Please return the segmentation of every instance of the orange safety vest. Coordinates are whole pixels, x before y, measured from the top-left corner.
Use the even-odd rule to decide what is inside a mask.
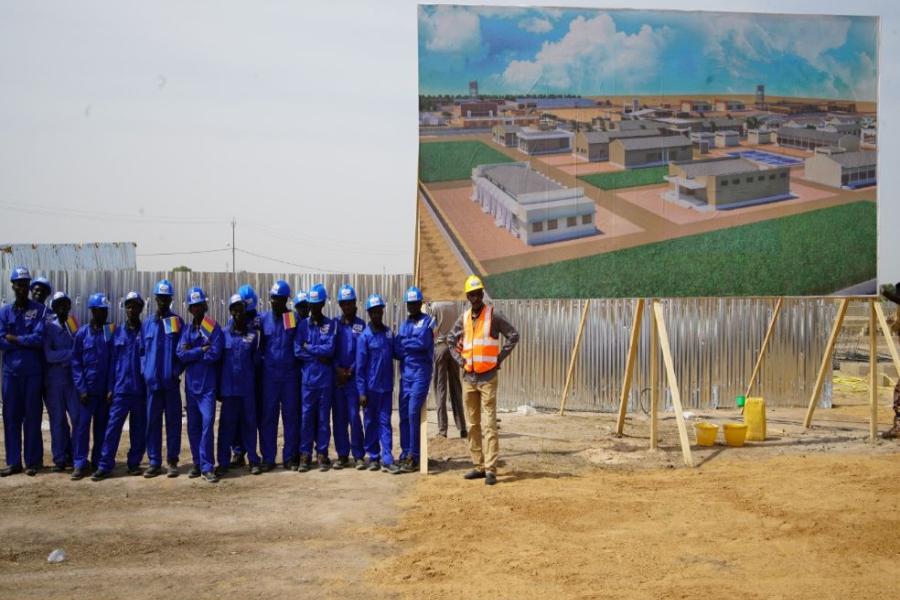
[[[473,322],[471,308],[466,311],[464,317],[465,326],[461,354],[465,361],[465,372],[485,373],[497,368],[500,346],[499,339],[490,335],[493,309],[491,305],[486,305],[477,318]]]

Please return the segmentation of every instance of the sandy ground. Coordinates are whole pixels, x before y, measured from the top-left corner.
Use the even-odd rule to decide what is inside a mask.
[[[613,414],[502,414],[500,483],[493,488],[460,477],[469,466],[466,447],[451,426],[450,439],[431,438],[432,475],[397,475],[353,471],[299,474],[281,470],[261,476],[235,475],[215,486],[186,478],[148,480],[118,476],[100,483],[70,481],[63,475],[14,476],[0,480],[0,598],[283,598],[287,596],[334,598],[672,598],[857,598],[890,597],[900,574],[900,497],[896,493],[897,442],[866,442],[868,409],[858,385],[846,392],[837,391],[834,409],[817,411],[814,428],[806,432],[799,425],[803,409],[769,409],[769,440],[740,447],[695,448],[696,469],[683,468],[672,414],[662,415],[660,451],[648,450],[648,418],[641,413],[628,416],[624,438],[615,438]],[[736,411],[723,410],[693,416],[721,423],[739,419]],[[46,555],[57,546],[69,553],[67,562],[50,566]],[[888,421],[889,389],[881,388],[882,430]]]

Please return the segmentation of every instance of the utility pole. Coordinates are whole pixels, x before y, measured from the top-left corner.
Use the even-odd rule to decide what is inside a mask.
[[[236,219],[237,218],[233,217],[231,225],[232,225],[232,265],[232,289],[236,289],[236,279],[235,248],[235,237]]]

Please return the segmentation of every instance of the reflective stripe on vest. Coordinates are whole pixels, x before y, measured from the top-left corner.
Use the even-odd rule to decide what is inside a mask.
[[[465,361],[465,372],[485,373],[491,371],[497,366],[500,349],[499,339],[490,336],[493,309],[491,305],[486,305],[477,318],[473,322],[471,309],[467,310],[464,316],[465,327],[461,354]]]

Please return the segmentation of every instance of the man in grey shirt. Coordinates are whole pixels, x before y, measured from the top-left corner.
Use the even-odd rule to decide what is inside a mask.
[[[447,339],[448,334],[459,316],[456,303],[448,301],[438,301],[430,304],[428,311],[435,321],[434,375],[433,384],[435,395],[439,435],[447,438],[448,425],[447,402],[448,391],[455,424],[462,438],[467,437],[466,420],[462,400],[462,390],[458,365],[452,357]]]
[[[463,384],[464,403],[469,424],[469,449],[474,469],[464,476],[469,480],[484,478],[487,485],[493,485],[497,482],[496,467],[499,451],[496,411],[496,403],[499,378],[499,367],[519,341],[519,334],[503,315],[494,310],[493,305],[484,303],[484,287],[480,279],[474,275],[467,278],[465,290],[470,307],[457,321],[447,337],[451,355],[460,367],[464,369]],[[482,410],[485,418],[484,432],[482,437]],[[501,348],[500,335],[505,339]],[[487,449],[483,453],[483,441]]]

